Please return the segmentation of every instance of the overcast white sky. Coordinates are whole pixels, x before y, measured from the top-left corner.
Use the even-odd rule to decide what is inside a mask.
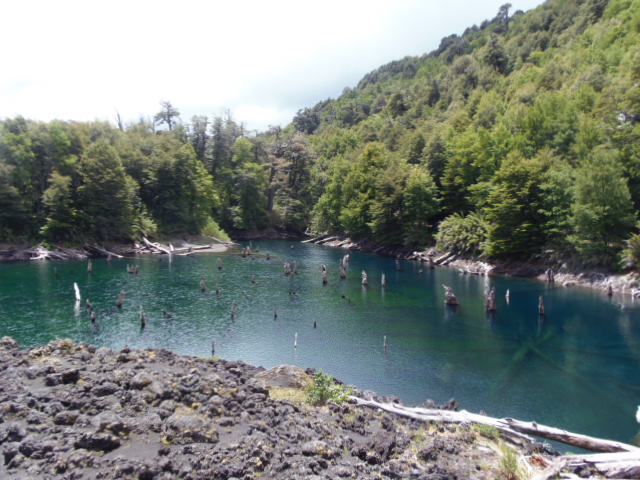
[[[494,17],[501,5],[510,1],[512,11],[533,9],[544,0],[246,0],[242,1],[186,0],[101,0],[18,0],[3,2],[0,12],[1,73],[0,78],[0,119],[19,115],[36,120],[107,120],[114,123],[117,111],[126,122],[137,120],[142,115],[151,117],[161,109],[159,102],[166,99],[178,108],[185,123],[195,114],[214,116],[230,109],[234,119],[252,129],[264,130],[270,125],[287,125],[298,110],[330,97],[336,98],[346,86],[354,87],[365,74],[389,61],[433,51],[445,35],[460,34],[468,27]]]

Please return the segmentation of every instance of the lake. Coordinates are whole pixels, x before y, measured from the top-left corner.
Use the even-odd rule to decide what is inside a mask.
[[[112,348],[162,348],[186,355],[210,356],[215,341],[215,356],[270,367],[285,363],[320,369],[360,389],[401,397],[406,403],[419,404],[430,398],[441,404],[455,396],[463,409],[495,416],[531,420],[580,433],[627,442],[640,430],[634,416],[640,401],[640,303],[627,296],[615,295],[610,299],[604,292],[553,286],[533,280],[463,275],[451,268],[427,269],[414,262],[402,262],[403,271],[397,271],[394,259],[329,247],[280,241],[253,242],[260,252],[244,259],[237,250],[223,254],[195,254],[187,257],[149,256],[113,260],[95,259],[89,275],[86,261],[0,264],[0,336],[10,335],[24,347],[43,344],[60,337]],[[498,303],[496,313],[487,315],[484,305],[485,286],[496,287]],[[460,302],[459,307],[445,307],[443,283],[453,288]],[[339,278],[339,260],[350,253],[346,279]],[[97,328],[93,326],[84,306],[88,298],[97,314]],[[547,316],[541,321],[538,314],[538,297],[543,294]],[[284,274],[284,262],[296,263],[298,273]],[[114,308],[121,290],[127,291],[122,309]],[[78,285],[83,301],[76,307],[73,282]],[[140,307],[146,312],[148,326],[141,330]],[[127,265],[139,265],[139,275],[127,273]],[[326,264],[328,284],[323,286],[321,266]],[[361,271],[368,273],[369,286],[361,285]],[[386,289],[380,287],[383,272],[386,276]],[[201,278],[206,282],[207,292],[201,292]]]

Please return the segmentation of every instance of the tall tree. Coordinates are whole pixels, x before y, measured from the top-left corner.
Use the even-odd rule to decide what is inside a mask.
[[[161,101],[160,104],[162,106],[162,110],[154,115],[154,120],[157,125],[161,125],[166,124],[167,127],[171,132],[177,124],[179,120],[180,114],[179,110],[172,105],[170,101]]]
[[[206,158],[209,144],[208,128],[209,122],[207,116],[201,115],[194,115],[192,118],[192,122],[189,129],[189,139],[198,159],[199,160],[204,163]]]
[[[538,252],[544,244],[546,239],[543,227],[544,218],[541,213],[542,196],[540,186],[546,166],[544,160],[538,159],[525,159],[514,153],[505,159],[494,180],[495,184],[490,193],[488,200],[489,205],[486,209],[486,216],[490,224],[488,243],[487,247],[490,255],[499,256],[527,256]]]
[[[115,149],[102,139],[89,146],[80,161],[81,185],[78,192],[79,196],[78,206],[82,229],[81,234],[85,239],[93,238],[101,240],[125,240],[131,238],[131,227],[134,216],[133,207],[136,185],[132,178],[127,175],[123,166],[122,162]]]
[[[42,230],[45,236],[51,240],[72,240],[78,237],[78,230],[77,209],[73,199],[74,193],[72,189],[72,178],[54,171],[51,176],[48,189],[44,193],[44,201],[47,212],[46,222]]]
[[[431,223],[440,211],[440,205],[437,188],[430,174],[421,167],[414,166],[410,168],[403,197],[403,206],[402,219],[404,234],[404,243],[410,245],[423,246],[429,243],[432,227]]]
[[[580,253],[586,257],[599,256],[601,260],[611,261],[621,246],[621,239],[627,237],[637,220],[627,183],[622,174],[622,168],[618,160],[618,152],[601,148],[577,170],[574,201],[572,205],[572,222],[575,232],[570,238]]]

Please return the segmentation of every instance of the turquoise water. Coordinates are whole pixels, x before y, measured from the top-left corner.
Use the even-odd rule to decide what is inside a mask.
[[[609,298],[602,292],[564,288],[530,280],[462,275],[453,269],[420,270],[420,264],[403,262],[403,271],[396,271],[394,260],[369,254],[289,242],[255,242],[261,253],[243,259],[238,252],[181,257],[153,256],[114,260],[93,260],[93,274],[87,274],[87,262],[0,264],[0,336],[11,335],[25,348],[62,337],[113,348],[166,348],[181,354],[209,356],[214,341],[216,356],[270,367],[284,363],[319,368],[359,388],[401,397],[405,402],[418,404],[430,398],[441,404],[454,396],[464,409],[534,421],[590,435],[630,442],[639,428],[634,416],[640,401],[640,305],[627,296]],[[483,293],[487,284],[497,289],[498,309],[492,316],[485,313]],[[461,302],[457,308],[445,307],[443,284],[451,286]],[[350,252],[348,279],[339,279],[339,259]],[[98,328],[93,327],[84,307],[88,298],[97,314]],[[540,322],[537,308],[539,295],[544,295],[547,318]],[[284,275],[283,262],[298,262],[298,274]],[[75,306],[74,281],[78,284],[82,298],[79,308]],[[127,291],[121,311],[114,305],[121,290]],[[149,325],[141,330],[140,307],[145,309]],[[127,274],[127,265],[139,265],[139,275]],[[321,265],[328,267],[328,285],[323,285]],[[361,270],[368,273],[369,287],[361,286]],[[200,278],[205,280],[209,292],[201,293]],[[381,273],[386,273],[386,289],[380,287]],[[504,297],[509,288],[510,304]],[[219,258],[225,267],[218,269]],[[385,335],[388,347],[382,348]]]

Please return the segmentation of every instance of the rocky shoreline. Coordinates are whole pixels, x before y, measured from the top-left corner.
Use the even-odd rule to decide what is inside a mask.
[[[175,240],[164,245],[147,241],[140,243],[106,245],[88,244],[73,247],[51,246],[42,244],[36,245],[14,245],[8,244],[0,245],[0,262],[38,261],[51,260],[84,260],[92,258],[119,257],[131,257],[139,255],[162,254],[172,251],[175,255],[189,255],[195,252],[208,253],[217,253],[226,251],[233,243],[211,238],[205,239],[199,237],[195,239],[185,239]]]
[[[482,275],[499,275],[528,278],[535,278],[541,281],[546,281],[546,271],[551,268],[554,272],[555,284],[564,287],[576,287],[596,289],[608,294],[629,296],[635,298],[640,298],[640,273],[635,271],[617,273],[589,270],[572,270],[565,264],[550,261],[528,262],[521,262],[515,261],[491,263],[446,252],[439,252],[432,248],[426,251],[417,251],[403,247],[381,245],[371,240],[354,241],[346,237],[326,235],[322,235],[306,240],[309,243],[389,256],[410,261],[415,261],[427,264],[432,261],[438,266],[456,268],[463,274]]]
[[[111,350],[60,339],[44,346],[22,349],[8,336],[0,340],[0,449],[3,455],[0,477],[15,479],[249,479],[262,478],[295,479],[380,478],[424,480],[510,478],[511,468],[526,473],[547,464],[542,443],[508,447],[496,432],[471,426],[417,421],[350,404],[313,406],[290,392],[301,392],[300,373],[293,367],[268,370],[238,362],[176,355],[166,350]],[[373,393],[358,392],[359,396],[377,398]],[[446,408],[456,408],[455,401]]]

